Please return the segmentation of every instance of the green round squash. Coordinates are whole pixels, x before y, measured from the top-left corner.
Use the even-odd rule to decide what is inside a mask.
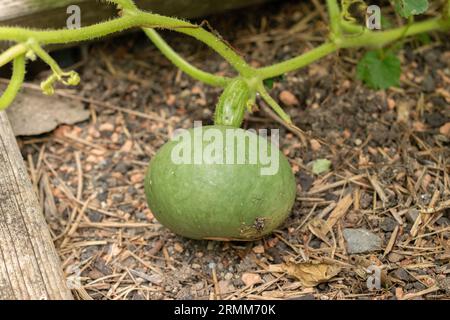
[[[287,218],[295,201],[296,189],[295,179],[287,159],[269,140],[250,131],[232,127],[215,125],[215,126],[196,127],[185,131],[164,145],[151,160],[145,179],[145,191],[149,207],[159,222],[177,234],[194,239],[232,240],[253,240],[271,232]]]

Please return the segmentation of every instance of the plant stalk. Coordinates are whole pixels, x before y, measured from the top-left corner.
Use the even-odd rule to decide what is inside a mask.
[[[3,93],[0,98],[0,111],[5,109],[13,102],[21,87],[23,83],[25,75],[25,55],[23,54],[16,57],[13,62],[13,70],[11,79],[6,89]]]
[[[150,39],[159,50],[175,65],[184,72],[193,78],[201,81],[212,86],[225,87],[231,79],[225,77],[217,76],[199,69],[188,62],[175,52],[154,29],[147,28],[142,29]]]

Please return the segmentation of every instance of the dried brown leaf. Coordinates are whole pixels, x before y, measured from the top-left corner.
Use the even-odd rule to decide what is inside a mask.
[[[336,223],[346,214],[353,202],[352,194],[350,193],[341,199],[337,204],[337,205],[330,215],[327,220],[328,225],[330,231]]]
[[[313,264],[315,263],[288,263],[284,266],[284,270],[290,275],[298,279],[306,287],[313,287],[321,283],[326,282],[335,276],[341,271],[341,267],[336,265],[323,263]]]
[[[315,218],[308,224],[308,228],[312,234],[313,234],[318,238],[325,242],[326,244],[331,245],[327,235],[329,233],[330,229],[326,221],[320,218]]]

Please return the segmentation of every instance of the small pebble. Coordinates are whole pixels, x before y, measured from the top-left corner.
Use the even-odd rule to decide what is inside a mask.
[[[445,217],[443,217],[439,218],[436,222],[436,224],[442,227],[446,227],[450,225],[450,219],[449,219]]]
[[[225,294],[231,292],[232,292],[236,289],[235,288],[232,283],[228,280],[221,280],[218,282],[219,290],[220,288],[220,293]]]
[[[439,132],[443,135],[449,137],[450,137],[450,122],[448,122],[446,123],[440,127]]]
[[[144,179],[144,175],[141,173],[136,173],[138,174],[133,174],[130,178],[131,183],[136,184],[141,183]]]
[[[262,282],[261,276],[259,274],[251,273],[244,273],[241,278],[241,279],[246,286],[250,286]]]
[[[118,202],[119,203],[123,201],[124,199],[124,194],[114,194],[112,195],[112,199],[114,202]]]
[[[225,280],[229,280],[233,279],[233,274],[229,272],[225,274],[224,278]]]
[[[108,196],[108,192],[107,190],[102,192],[101,192],[97,194],[97,200],[101,202],[103,202],[107,200]]]
[[[418,217],[419,215],[419,213],[417,209],[410,209],[405,215],[408,221],[412,223],[414,223]]]
[[[174,250],[179,253],[182,253],[184,251],[184,247],[180,244],[182,243],[176,242],[174,245]]]
[[[214,250],[215,244],[213,241],[209,241],[207,245],[207,250],[210,251]]]
[[[369,231],[365,229],[351,229],[347,228],[343,230],[343,234],[347,244],[347,250],[349,254],[353,254],[360,253],[370,252],[378,250],[381,248],[381,238]]]
[[[89,210],[88,215],[89,218],[91,222],[101,222],[103,219],[103,215],[99,213],[96,211]]]
[[[319,141],[315,139],[311,139],[310,142],[311,148],[313,151],[317,151],[321,149],[321,145]]]
[[[400,280],[407,282],[411,280],[412,278],[407,271],[402,268],[398,268],[400,269],[397,269],[391,273],[394,277]]]
[[[264,247],[263,245],[260,245],[253,247],[252,251],[257,254],[263,254],[265,252]]]
[[[107,122],[105,123],[104,123],[99,126],[99,130],[102,131],[114,131],[114,127],[115,128],[113,124]]]
[[[393,263],[396,263],[402,260],[403,260],[404,256],[400,254],[398,254],[394,252],[393,252],[388,255],[388,260]]]
[[[296,106],[300,105],[299,104],[299,102],[295,95],[290,92],[291,91],[284,90],[280,93],[279,97],[280,101],[285,105],[289,107]]]
[[[147,214],[146,216],[145,212],[139,211],[137,213],[136,211],[135,217],[140,220],[148,220],[147,218]]]
[[[381,229],[386,232],[392,232],[395,228],[397,225],[397,221],[392,218],[388,217],[386,218],[384,218],[381,223],[380,226]]]
[[[314,239],[309,242],[309,247],[310,247],[314,249],[319,249],[322,243],[322,241],[318,239]]]
[[[418,290],[419,291],[421,291],[427,288],[425,285],[418,281],[417,281],[415,282],[414,283],[414,288]]]

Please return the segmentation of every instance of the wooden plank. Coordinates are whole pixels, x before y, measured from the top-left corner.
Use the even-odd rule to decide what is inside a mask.
[[[74,299],[66,285],[58,256],[54,246],[37,198],[34,192],[18,146],[5,112],[0,112],[0,299]]]

